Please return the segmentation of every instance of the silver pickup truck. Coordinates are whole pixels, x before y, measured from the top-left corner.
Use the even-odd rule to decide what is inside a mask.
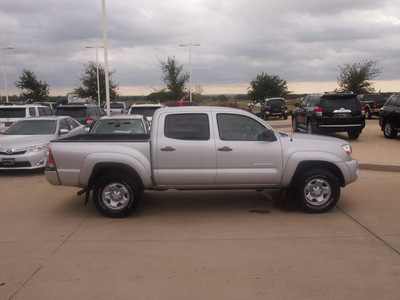
[[[99,211],[108,217],[126,217],[138,206],[141,192],[145,190],[188,189],[286,189],[292,192],[297,203],[307,212],[316,213],[326,212],[336,205],[340,195],[340,189],[358,178],[358,161],[351,157],[351,147],[346,140],[307,134],[277,132],[264,121],[244,110],[219,107],[199,107],[162,108],[155,112],[150,134],[84,135],[50,142],[49,167],[45,172],[48,182],[54,185],[73,186],[83,188],[78,194],[86,193],[86,203],[92,190],[94,204]]]

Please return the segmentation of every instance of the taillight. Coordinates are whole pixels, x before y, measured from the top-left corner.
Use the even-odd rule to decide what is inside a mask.
[[[375,109],[377,106],[377,102],[375,101],[373,106],[374,106]]]
[[[365,113],[366,110],[364,106],[361,108],[361,113],[364,117]]]
[[[318,107],[316,110],[316,115],[318,116],[322,116],[323,112],[322,108]]]
[[[92,117],[88,117],[87,120],[87,125],[91,125],[93,122],[93,118]]]
[[[124,114],[125,113],[123,109],[121,109],[121,114]]]
[[[56,166],[54,158],[52,154],[51,149],[49,149],[48,154],[48,166],[51,168],[56,168]]]

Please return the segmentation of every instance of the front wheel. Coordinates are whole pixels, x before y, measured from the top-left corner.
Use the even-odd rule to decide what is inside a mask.
[[[337,203],[340,196],[340,186],[336,177],[331,172],[320,169],[316,169],[307,172],[300,176],[296,182],[295,181],[294,192],[295,200],[300,207],[307,212],[312,213],[321,213],[331,210]]]
[[[132,179],[127,176],[115,174],[108,174],[101,177],[97,183],[93,193],[93,199],[95,206],[99,212],[108,217],[117,218],[125,217],[132,213],[137,207],[139,202],[141,191]]]
[[[394,128],[391,122],[387,121],[384,125],[383,128],[383,132],[385,137],[391,139],[395,138],[397,136],[397,132]]]

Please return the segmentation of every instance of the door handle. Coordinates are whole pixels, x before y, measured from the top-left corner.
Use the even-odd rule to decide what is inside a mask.
[[[222,148],[218,148],[218,151],[225,152],[229,152],[234,150],[226,146]]]
[[[161,151],[170,152],[177,150],[169,146],[168,146],[164,148],[161,148]]]

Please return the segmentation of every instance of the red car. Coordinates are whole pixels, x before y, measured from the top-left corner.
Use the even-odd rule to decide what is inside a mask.
[[[169,101],[167,104],[167,106],[171,107],[184,106],[199,106],[199,104],[195,102],[187,101]]]

